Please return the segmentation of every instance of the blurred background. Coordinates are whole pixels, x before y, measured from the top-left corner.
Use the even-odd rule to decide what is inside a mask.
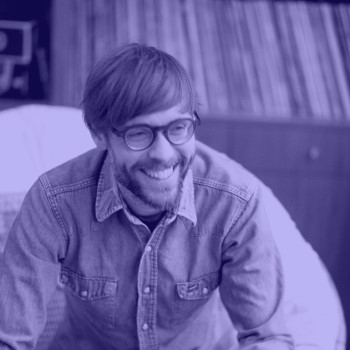
[[[128,42],[139,42],[155,46],[177,57],[187,69],[195,82],[200,102],[199,113],[204,125],[198,130],[199,138],[238,160],[270,186],[289,211],[302,233],[320,255],[328,268],[340,293],[348,324],[350,324],[350,212],[350,4],[344,2],[249,0],[50,0],[8,0],[0,3],[0,110],[28,104],[59,105],[79,108],[87,75],[97,60],[111,49]]]

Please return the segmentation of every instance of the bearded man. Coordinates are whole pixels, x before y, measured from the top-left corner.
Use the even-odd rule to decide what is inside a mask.
[[[33,349],[45,324],[47,303],[55,288],[58,277],[65,287],[67,300],[67,317],[51,349],[174,349],[220,349],[273,350],[294,349],[292,337],[286,329],[282,311],[284,288],[282,266],[265,210],[264,197],[265,189],[261,182],[234,161],[195,140],[195,129],[200,125],[197,97],[190,77],[178,61],[168,54],[155,48],[130,43],[109,54],[98,63],[88,78],[83,101],[84,119],[96,144],[96,148],[40,176],[26,196],[21,210],[11,230],[0,266],[0,349]]]

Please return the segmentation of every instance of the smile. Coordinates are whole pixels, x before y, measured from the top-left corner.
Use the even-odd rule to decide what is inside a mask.
[[[157,170],[158,171],[153,170],[143,169],[142,171],[149,177],[153,179],[161,180],[165,180],[169,178],[170,178],[174,171],[175,167],[174,165],[174,167],[166,168],[167,169]]]

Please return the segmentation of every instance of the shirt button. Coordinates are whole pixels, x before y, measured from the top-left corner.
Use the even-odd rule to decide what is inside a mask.
[[[150,252],[152,249],[153,248],[149,245],[147,246],[146,246],[145,250],[146,252]]]
[[[209,291],[208,288],[204,287],[202,290],[203,294],[208,294]]]
[[[143,291],[145,294],[149,294],[150,292],[150,287],[145,287]]]
[[[87,297],[88,296],[88,292],[85,290],[83,291],[81,291],[80,296],[83,297]]]
[[[65,274],[61,274],[61,281],[63,284],[67,284],[69,281],[69,276]]]
[[[147,325],[146,323],[142,325],[142,329],[145,331],[149,329],[148,323]]]

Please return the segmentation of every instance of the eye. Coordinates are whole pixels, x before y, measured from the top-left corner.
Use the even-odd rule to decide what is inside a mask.
[[[187,124],[185,123],[180,123],[182,124],[178,124],[174,126],[174,129],[177,130],[182,130],[187,128]]]
[[[128,132],[127,136],[130,137],[139,137],[144,135],[147,133],[144,131],[130,131],[132,132]]]
[[[171,126],[169,129],[170,134],[180,134],[186,132],[188,132],[187,131],[191,124],[191,122],[187,120],[182,120],[184,121],[178,121],[171,125]]]
[[[139,138],[148,137],[151,133],[152,132],[148,129],[144,128],[138,128],[136,129],[131,129],[127,131],[126,136],[129,138],[133,138],[137,139]]]

